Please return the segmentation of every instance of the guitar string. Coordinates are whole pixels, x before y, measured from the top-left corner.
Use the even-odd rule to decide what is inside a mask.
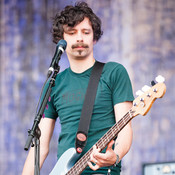
[[[113,126],[100,140],[100,141],[104,141],[102,139],[106,140],[105,141],[107,140],[103,138],[106,138],[106,136],[108,140],[107,141],[109,141],[107,134],[112,137],[113,137],[114,137],[115,133],[113,133],[113,129],[118,125],[120,129],[116,130],[115,128],[115,131],[117,131],[116,134],[122,129],[122,127],[132,119],[128,112],[119,122],[114,125]],[[76,171],[77,174],[77,171],[81,171],[81,169],[86,167],[85,163],[84,165],[85,159],[88,159],[85,161],[89,160],[90,156],[90,154],[87,157],[87,154],[83,156],[81,160],[80,158],[81,162],[80,160],[78,164],[78,161],[77,164],[74,165],[74,168]],[[99,147],[103,149],[105,146],[105,145],[103,142],[101,146],[100,142],[98,142],[95,144],[100,146]],[[70,169],[71,174],[73,173],[72,170],[74,169]],[[92,150],[89,150],[88,152],[91,153]],[[127,121],[124,120],[128,119],[127,120]],[[112,133],[112,136],[111,135]],[[111,139],[112,141],[112,138]]]
[[[80,173],[82,169],[86,167],[86,165],[82,167],[82,163],[81,161],[78,165],[77,163],[77,167],[75,167],[76,174],[79,173],[80,170]],[[88,159],[89,161],[89,155],[88,157],[86,156],[81,160],[84,162],[86,161],[83,159]],[[110,141],[108,139],[104,139],[105,138],[109,138],[107,137],[106,136],[106,135],[103,137],[104,141],[107,141],[105,140]],[[103,145],[99,144],[99,147],[106,147],[104,145],[102,141],[102,143]],[[123,126],[123,122],[124,124],[126,123],[122,121],[121,123]],[[112,130],[111,129],[111,131],[112,131]],[[111,133],[110,134],[111,136]],[[113,137],[113,134],[112,135]],[[83,163],[83,165],[84,165],[84,164]],[[72,172],[71,173],[72,175]]]
[[[107,145],[103,142],[105,141],[105,143],[107,139],[107,143],[115,137],[116,137],[116,133],[117,135],[118,133],[132,118],[132,113],[135,111],[129,110],[124,116],[124,117],[117,122],[117,123],[112,126],[110,130],[108,130],[108,132],[104,134],[102,138],[98,141],[97,142],[95,145],[99,147],[100,149],[104,149],[106,146]],[[92,148],[86,153],[85,153],[83,157],[76,163],[75,164],[66,174],[67,175],[68,175],[70,174],[68,173],[72,173],[69,175],[76,175],[77,175],[77,171],[78,172],[81,171],[79,172],[83,171],[83,170],[87,165],[87,160],[88,162],[90,158],[90,154],[92,153],[93,148]],[[72,174],[75,172],[76,174]],[[116,128],[117,126],[117,130]],[[86,165],[85,163],[86,161]],[[112,139],[109,139],[110,138]]]
[[[120,129],[117,130],[116,135],[118,131],[119,132],[125,124],[129,122],[129,120],[131,120],[130,114],[129,116],[128,113],[129,115],[129,111],[117,124],[116,126],[116,124],[100,139],[100,141],[104,141],[102,140],[106,141],[106,139],[109,143],[110,140],[107,135],[108,133],[109,137],[110,137],[112,133],[112,137],[114,137],[115,134],[113,133],[113,129],[118,125]],[[74,168],[76,171],[76,173],[78,173],[77,171],[79,171],[83,170],[81,169],[86,167],[86,165],[85,164],[81,164],[85,162],[85,159],[89,160],[89,158],[90,154],[87,158],[87,154],[86,156],[82,157],[82,159],[77,166],[74,167]],[[103,142],[101,146],[100,142],[98,142],[95,144],[100,146],[99,147],[103,149],[105,146],[105,145]],[[85,166],[82,167],[82,165],[85,165]],[[74,172],[69,171],[72,173]],[[128,119],[127,120],[127,121],[124,120]],[[91,150],[87,151],[90,152],[90,151]],[[116,132],[116,129],[115,130]]]

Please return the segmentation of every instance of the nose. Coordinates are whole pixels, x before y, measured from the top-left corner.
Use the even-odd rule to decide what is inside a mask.
[[[78,32],[77,35],[77,42],[83,42],[83,37],[81,32]]]

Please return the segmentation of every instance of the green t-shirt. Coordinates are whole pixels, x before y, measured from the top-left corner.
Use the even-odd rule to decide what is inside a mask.
[[[58,74],[56,78],[55,85],[52,90],[48,103],[47,107],[44,113],[45,117],[55,119],[59,118],[61,126],[61,130],[58,141],[58,152],[57,154],[58,158],[68,149],[75,146],[75,138],[78,127],[79,121],[81,115],[81,111],[84,99],[90,76],[92,67],[82,73],[75,73],[69,68]],[[129,77],[125,68],[120,64],[113,62],[105,63],[99,83],[92,116],[89,130],[87,143],[82,154],[88,151],[115,123],[114,108],[115,104],[127,101],[133,101],[133,96],[132,89]],[[108,168],[102,168],[94,172],[88,166],[82,174],[106,173]],[[119,166],[112,169],[116,174],[120,174],[120,163]]]

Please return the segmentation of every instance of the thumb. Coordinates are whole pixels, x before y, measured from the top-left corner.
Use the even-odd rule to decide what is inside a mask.
[[[113,143],[114,145],[114,140],[111,140],[108,145],[107,147],[107,151],[112,149]]]

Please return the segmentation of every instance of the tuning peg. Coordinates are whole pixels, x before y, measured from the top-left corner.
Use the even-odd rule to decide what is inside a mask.
[[[142,87],[142,91],[144,92],[148,91],[151,87],[146,85]]]
[[[163,76],[159,75],[156,77],[156,81],[159,83],[163,83],[165,80],[165,78]]]
[[[155,81],[151,81],[150,85],[151,84],[153,86],[156,84]]]
[[[139,89],[136,93],[137,96],[139,96],[143,94],[145,94],[140,90]]]

